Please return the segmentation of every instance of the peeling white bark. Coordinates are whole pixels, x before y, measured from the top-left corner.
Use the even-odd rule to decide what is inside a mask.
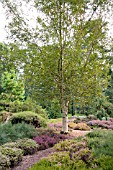
[[[68,133],[68,107],[69,101],[64,102],[66,101],[62,102],[62,115],[63,113],[62,118],[62,129],[63,133]]]

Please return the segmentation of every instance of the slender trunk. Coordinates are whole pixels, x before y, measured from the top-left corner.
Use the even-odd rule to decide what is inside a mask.
[[[63,16],[64,18],[62,8],[64,8],[64,3],[60,2],[59,3],[59,48],[60,46],[59,57],[58,67],[59,77],[60,97],[61,106],[62,116],[62,132],[64,133],[68,133],[68,104],[69,102],[65,100],[65,96],[64,91],[65,91],[64,82],[64,74],[63,65],[64,45],[64,34],[63,29],[64,27]]]
[[[62,101],[62,132],[64,133],[68,133],[68,107],[69,101]]]

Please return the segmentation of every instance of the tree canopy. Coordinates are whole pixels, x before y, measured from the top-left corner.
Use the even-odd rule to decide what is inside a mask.
[[[69,0],[46,0],[32,1],[32,5],[31,8],[36,11],[36,20],[35,27],[30,28],[26,18],[23,14],[22,8],[23,2],[18,1],[18,5],[16,5],[16,2],[8,0],[2,0],[3,4],[7,7],[7,12],[11,14],[11,21],[9,25],[10,34],[14,40],[14,41],[18,43],[22,58],[18,59],[20,60],[24,75],[28,90],[32,92],[36,96],[43,99],[52,99],[56,97],[60,100],[63,117],[63,131],[68,133],[68,120],[67,116],[68,110],[68,105],[70,101],[75,100],[76,102],[79,101],[83,104],[87,102],[91,102],[94,96],[101,96],[103,91],[107,86],[108,80],[107,72],[108,74],[109,64],[107,58],[107,53],[105,53],[106,29],[106,23],[104,19],[104,11],[106,11],[109,6],[109,1],[102,0],[96,1],[83,0],[79,1]],[[31,4],[30,1],[26,1],[26,3]]]

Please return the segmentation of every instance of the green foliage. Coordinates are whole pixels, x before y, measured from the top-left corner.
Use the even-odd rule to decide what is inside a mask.
[[[61,113],[61,109],[59,101],[57,99],[53,99],[51,103],[51,105],[48,109],[48,118],[53,119],[60,118],[62,116]]]
[[[39,146],[38,145],[34,140],[26,138],[24,138],[22,139],[16,140],[16,142],[8,142],[3,145],[2,146],[2,147],[17,148],[22,150],[24,155],[28,155],[31,154],[29,155],[33,154],[38,150]]]
[[[0,147],[0,151],[1,153],[9,158],[11,165],[11,166],[15,166],[16,165],[22,160],[23,152],[21,149],[14,148],[4,147]]]
[[[113,168],[113,157],[104,155],[100,155],[100,157],[94,160],[94,164],[96,164],[99,169],[102,168],[102,170],[112,170]]]
[[[1,102],[1,106],[3,107],[4,105],[4,109],[2,108],[4,110],[5,109],[9,111],[10,111],[11,107],[10,109],[10,105],[16,102],[18,103],[19,102],[23,101],[24,97],[24,85],[21,79],[18,78],[17,75],[14,70],[12,70],[9,72],[7,71],[2,74],[1,83],[2,89],[3,87],[3,91],[0,95],[0,97],[2,101]]]
[[[111,71],[109,84],[108,88],[105,90],[105,94],[109,102],[113,104],[113,72]]]
[[[58,151],[48,156],[50,157],[43,159],[36,164],[31,168],[28,170],[38,170],[36,169],[45,170],[64,170],[62,169],[71,170],[94,170],[92,169],[99,170],[101,169],[106,170],[112,170],[113,160],[113,137],[113,133],[112,131],[104,130],[95,130],[97,131],[90,132],[87,136],[87,138],[81,138],[78,140],[66,140],[59,143],[55,145],[55,149]],[[93,143],[90,143],[91,145],[89,143],[92,140],[94,140]],[[88,142],[88,144],[87,146],[87,140]],[[89,147],[88,149],[88,146],[89,144]],[[97,140],[98,137],[98,142]]]
[[[34,154],[38,149],[40,147],[38,145],[34,140],[25,138],[23,139],[17,140],[16,143],[16,147],[22,149],[24,153],[24,155]]]
[[[29,29],[27,21],[24,17],[20,10],[21,6],[18,5],[18,9],[16,3],[12,1],[3,0],[2,2],[7,8],[8,14],[11,14],[11,20],[9,23],[9,27],[10,33],[15,40],[21,44],[20,47],[22,47],[19,54],[23,53],[23,58],[18,60],[23,67],[26,87],[33,97],[37,98],[41,101],[51,100],[56,96],[60,98],[62,110],[63,111],[65,100],[70,101],[74,98],[73,100],[77,101],[79,100],[83,106],[87,101],[88,103],[92,102],[92,96],[100,96],[102,92],[106,87],[108,78],[107,73],[109,65],[108,64],[108,60],[106,60],[105,45],[106,24],[103,18],[103,13],[94,17],[95,13],[98,13],[98,10],[103,12],[106,6],[106,10],[107,9],[105,1],[89,1],[83,0],[74,2],[74,0],[59,1],[53,0],[49,2],[47,0],[33,1],[32,3],[33,11],[35,6],[35,8],[38,12],[43,14],[43,19],[41,15],[34,16],[37,18],[36,29],[33,27]],[[56,117],[56,111],[53,113],[53,109],[50,115]],[[18,48],[13,48],[14,54],[16,49],[18,53]],[[26,1],[26,7],[30,2],[31,1]],[[25,45],[23,48],[23,43]],[[37,44],[41,44],[40,46]]]
[[[0,170],[2,170],[6,169],[10,167],[10,161],[8,157],[4,155],[0,152]]]
[[[87,147],[87,143],[84,141],[69,140],[64,140],[66,141],[62,141],[57,144],[54,146],[57,151],[69,151],[76,152],[80,150],[82,148],[86,148]]]
[[[75,161],[75,162],[70,160],[69,153],[65,153],[61,152],[62,153],[56,153],[50,156],[49,157],[48,159],[44,159],[42,160],[31,168],[28,170],[38,170],[36,169],[45,170],[65,170],[63,169],[68,170],[76,170],[74,169],[81,170],[86,170],[86,166],[84,162],[79,160],[80,161]]]
[[[46,119],[45,119],[39,115],[33,112],[29,111],[26,111],[22,112],[15,113],[11,116],[10,120],[12,123],[13,124],[25,122],[24,123],[35,125],[33,126],[37,127],[46,127],[47,123],[46,125]]]
[[[37,131],[34,127],[34,126],[23,123],[19,124],[21,123],[13,125],[10,123],[6,123],[8,124],[0,124],[0,135],[1,133],[0,138],[0,144],[5,144],[3,143],[15,141],[18,139],[25,138],[31,138],[35,136],[36,134],[37,136]]]
[[[21,106],[21,111],[32,111],[45,118],[49,117],[47,115],[47,111],[40,106],[36,104],[37,103],[30,98],[28,96],[27,98],[23,103]]]
[[[107,119],[110,115],[111,118],[113,115],[113,104],[106,100],[108,99],[104,96],[100,97],[94,98],[93,103],[90,107],[92,107],[90,109],[90,113],[95,114],[93,115],[97,116],[98,119],[102,120],[104,117],[107,121]]]
[[[109,130],[96,130],[94,131],[89,133],[88,136],[89,137],[88,140],[88,144],[89,148],[93,150],[94,154],[98,156],[101,154],[105,154],[104,155],[113,157],[113,132]]]

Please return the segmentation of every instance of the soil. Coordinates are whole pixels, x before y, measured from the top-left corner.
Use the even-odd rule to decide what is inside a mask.
[[[30,155],[24,156],[22,162],[19,163],[18,166],[15,167],[10,170],[28,170],[28,168],[29,168],[43,158],[47,157],[48,155],[54,153],[55,151],[55,149],[54,148],[50,148],[45,150],[39,151],[36,153],[32,155]],[[72,138],[77,138],[75,137],[83,136],[90,132],[90,131],[73,130],[70,132],[70,136],[72,136]]]

